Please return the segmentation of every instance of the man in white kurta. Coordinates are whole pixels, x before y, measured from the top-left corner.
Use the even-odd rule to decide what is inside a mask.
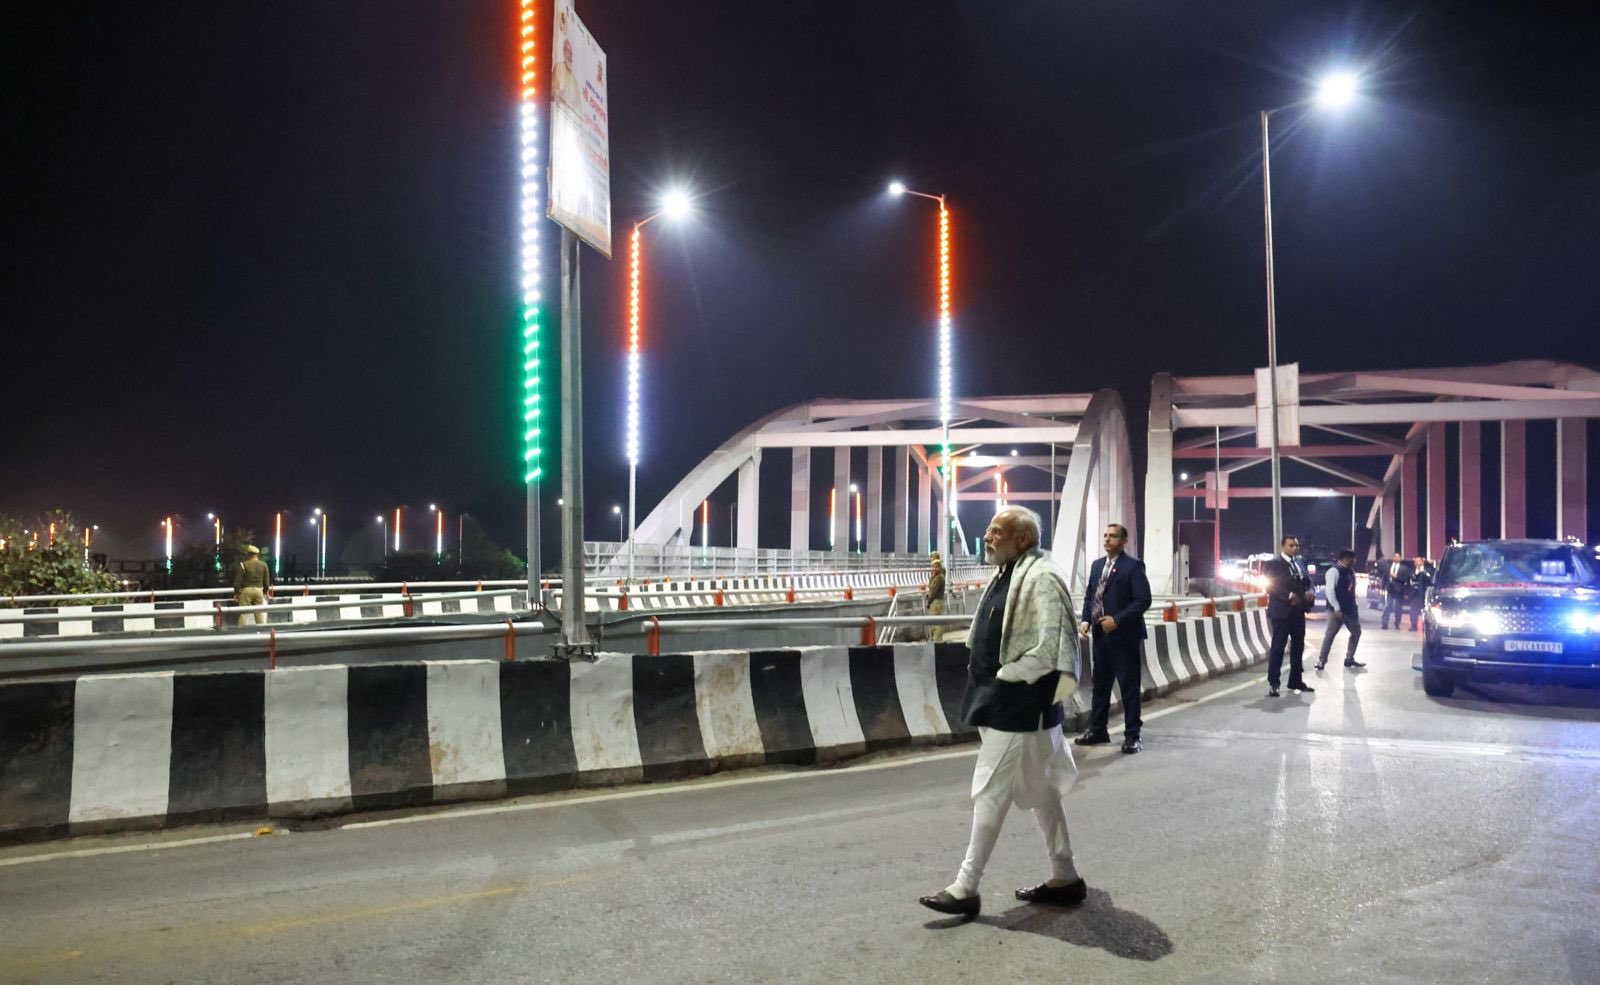
[[[1048,554],[1039,549],[1039,515],[1019,506],[997,513],[985,536],[985,560],[998,567],[980,602],[968,640],[971,657],[963,720],[978,729],[981,743],[972,783],[974,815],[970,846],[953,884],[918,901],[935,911],[972,917],[980,911],[979,883],[1011,805],[1033,811],[1045,839],[1052,874],[1042,885],[1016,891],[1018,900],[1049,905],[1070,905],[1084,900],[1087,887],[1076,871],[1061,799],[1076,778],[1076,768],[1062,734],[1062,699],[1076,688],[1076,643],[1073,607],[1065,578]]]

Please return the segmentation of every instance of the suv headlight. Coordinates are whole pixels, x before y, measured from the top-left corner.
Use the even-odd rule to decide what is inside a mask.
[[[1575,610],[1568,613],[1565,621],[1568,629],[1575,633],[1595,632],[1600,634],[1600,613],[1586,610]]]
[[[1479,614],[1467,609],[1445,609],[1437,604],[1429,608],[1429,614],[1440,628],[1453,629],[1472,627],[1476,625],[1475,618]]]

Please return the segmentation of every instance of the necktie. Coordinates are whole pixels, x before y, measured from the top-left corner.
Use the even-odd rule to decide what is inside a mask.
[[[1097,618],[1102,618],[1104,614],[1104,606],[1103,599],[1107,583],[1114,570],[1115,564],[1115,559],[1108,559],[1104,566],[1102,575],[1097,584],[1093,600],[1093,612]]]

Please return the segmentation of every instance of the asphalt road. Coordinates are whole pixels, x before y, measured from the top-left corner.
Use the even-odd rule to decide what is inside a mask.
[[[1012,813],[984,885],[984,915],[969,925],[939,919],[913,900],[950,882],[967,838],[971,746],[875,759],[832,771],[754,771],[676,785],[574,793],[255,836],[246,828],[206,828],[0,851],[0,983],[467,982],[985,982],[1600,983],[1600,691],[1490,687],[1429,700],[1409,664],[1415,637],[1370,628],[1363,647],[1367,670],[1312,673],[1316,694],[1269,699],[1256,668],[1147,705],[1144,754],[1126,757],[1105,746],[1088,754],[1066,810],[1090,900],[1072,910],[1025,907],[1010,892],[1045,875],[1040,839],[1029,815]]]

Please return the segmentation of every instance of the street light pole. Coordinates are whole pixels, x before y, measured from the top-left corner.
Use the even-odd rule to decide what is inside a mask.
[[[1272,110],[1261,110],[1260,115],[1262,146],[1265,253],[1269,382],[1271,419],[1270,465],[1271,469],[1273,550],[1282,543],[1281,476],[1279,432],[1280,428],[1276,338],[1274,260],[1272,229],[1269,121]]]
[[[640,456],[641,358],[642,228],[663,214],[675,219],[688,215],[691,205],[690,197],[682,190],[673,190],[664,198],[661,208],[634,224],[630,241],[627,385],[626,452],[629,464],[629,486],[627,524],[628,581],[633,581],[635,572],[636,494],[637,467]]]
[[[941,427],[941,449],[940,464],[944,481],[942,503],[942,523],[938,541],[942,556],[949,556],[955,510],[955,486],[951,452],[950,430],[952,413],[953,355],[951,302],[950,213],[945,196],[926,193],[907,188],[902,182],[894,181],[889,186],[889,193],[894,196],[911,195],[933,201],[938,204],[938,333],[939,351],[938,374],[938,402]]]
[[[1285,107],[1260,111],[1262,151],[1265,261],[1267,313],[1268,359],[1271,423],[1270,454],[1272,489],[1273,550],[1282,544],[1282,536],[1280,433],[1273,237],[1270,160],[1270,116]],[[1323,108],[1338,109],[1355,98],[1358,82],[1352,72],[1340,71],[1325,75],[1318,87],[1314,101]]]

